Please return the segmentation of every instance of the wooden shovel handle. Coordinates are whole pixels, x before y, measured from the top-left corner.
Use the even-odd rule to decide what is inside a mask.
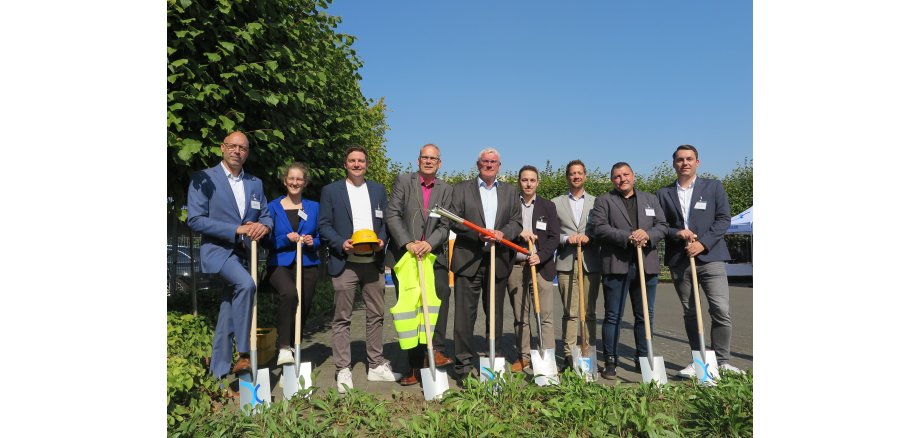
[[[704,332],[701,309],[701,303],[699,295],[697,272],[695,257],[690,257],[691,276],[692,280],[692,285],[696,308],[696,314],[698,333],[702,337]]]
[[[641,296],[643,308],[645,331],[645,336],[646,340],[651,340],[651,333],[649,317],[647,294],[644,266],[644,254],[641,246],[636,246],[637,254],[637,259],[639,275],[639,279],[641,290]]]
[[[427,298],[427,293],[424,274],[423,273],[423,263],[421,258],[417,257],[417,264],[421,296],[427,345],[430,354],[433,348],[432,343],[432,337],[430,325],[430,319]],[[433,362],[430,366],[434,366]]]
[[[536,314],[540,315],[540,308],[539,295],[537,281],[537,274],[535,265],[530,265],[531,275],[531,283],[533,287],[534,297],[534,307]],[[535,254],[535,249],[532,241],[528,241],[528,247],[531,254]]]
[[[490,268],[489,291],[489,316],[490,314],[489,323],[490,321],[489,330],[489,340],[495,340],[495,314],[494,310],[495,302],[495,246],[494,242],[488,246],[490,246]]]
[[[588,334],[587,325],[585,318],[585,309],[586,305],[584,295],[584,280],[582,264],[582,244],[579,242],[577,246],[577,277],[579,292],[579,301],[580,299],[579,314],[580,324],[582,328],[582,346],[583,350],[589,347],[587,338]]]
[[[295,323],[294,340],[296,345],[300,346],[301,334],[301,328],[302,288],[302,241],[298,240],[296,247],[296,280],[297,302],[295,317]]]
[[[253,295],[252,300],[252,311],[250,335],[250,349],[256,349],[257,345],[257,293],[258,289],[257,242],[256,240],[251,240],[250,270],[252,279],[256,287],[256,291]]]

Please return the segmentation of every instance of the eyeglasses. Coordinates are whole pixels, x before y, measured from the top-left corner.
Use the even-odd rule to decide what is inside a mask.
[[[427,156],[419,156],[419,160],[424,161],[438,162],[440,160],[439,157]]]
[[[482,164],[486,164],[491,165],[500,164],[500,161],[496,160],[480,160],[478,161]]]
[[[304,182],[305,180],[304,178],[294,177],[287,177],[286,180],[290,182]]]
[[[238,150],[243,153],[245,153],[249,151],[249,146],[242,145],[230,143],[222,143],[222,146],[226,147],[229,151],[233,151]]]

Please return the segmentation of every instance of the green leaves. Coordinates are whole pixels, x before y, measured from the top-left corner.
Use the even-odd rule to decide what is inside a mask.
[[[167,98],[168,195],[184,206],[191,173],[213,163],[212,158],[219,151],[213,146],[231,130],[240,130],[247,134],[254,149],[244,168],[265,181],[266,196],[273,197],[283,192],[283,186],[275,183],[278,170],[285,163],[295,160],[310,163],[314,180],[307,188],[306,197],[316,199],[323,185],[341,176],[341,154],[350,143],[359,143],[367,147],[371,155],[370,178],[385,179],[387,162],[384,135],[387,130],[382,102],[373,105],[365,98],[355,77],[360,64],[349,39],[336,32],[337,19],[319,12],[325,2],[310,0],[294,0],[280,2],[221,0],[214,2],[194,2],[190,0],[167,2]]]

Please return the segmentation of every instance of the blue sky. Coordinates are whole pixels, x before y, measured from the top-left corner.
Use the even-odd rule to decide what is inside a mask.
[[[478,150],[490,145],[502,152],[502,171],[515,171],[526,163],[542,169],[548,159],[555,168],[576,157],[606,172],[615,161],[628,161],[639,174],[646,174],[669,157],[678,144],[690,143],[700,149],[701,170],[724,176],[746,157],[752,158],[752,4],[744,1],[615,1],[554,2],[538,1],[358,1],[338,0],[327,11],[344,19],[338,30],[358,37],[355,47],[363,63],[361,88],[368,98],[385,97],[391,130],[386,134],[388,154],[394,161],[414,163],[420,145],[431,141],[442,147],[443,171],[472,169]]]

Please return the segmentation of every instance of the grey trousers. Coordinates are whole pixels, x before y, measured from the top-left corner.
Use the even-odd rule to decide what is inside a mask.
[[[383,327],[385,307],[384,300],[385,280],[374,263],[359,263],[347,262],[344,271],[337,277],[332,278],[334,293],[334,313],[332,325],[332,347],[333,359],[337,372],[342,369],[351,367],[350,327],[356,288],[361,287],[366,310],[366,345],[369,369],[383,364]]]
[[[580,302],[577,278],[577,270],[571,271],[561,271],[557,273],[558,279],[558,286],[563,306],[562,326],[562,333],[564,344],[564,354],[570,357],[576,344],[579,331],[579,310]],[[593,273],[583,272],[585,283],[584,287],[586,296],[585,303],[586,307],[585,314],[589,338],[588,345],[595,346],[597,338],[596,333],[597,329],[596,318],[596,306],[601,284],[601,273]]]
[[[530,286],[531,280],[531,271],[529,266],[524,267],[515,263],[508,280],[508,292],[513,312],[516,341],[516,347],[520,358],[530,359],[531,341],[532,335],[530,321],[531,309],[533,305],[533,296]],[[540,306],[540,312],[543,346],[547,349],[555,348],[553,321],[553,284],[537,273],[538,279],[537,283]]]
[[[714,350],[719,364],[727,363],[730,359],[731,321],[729,302],[729,289],[724,262],[714,262],[702,263],[697,261],[696,266],[700,292],[705,295],[709,305],[709,314],[711,318],[711,349]],[[683,309],[685,328],[692,350],[700,350],[697,324],[695,300],[693,296],[692,275],[688,261],[684,264],[670,267],[674,285]]]

